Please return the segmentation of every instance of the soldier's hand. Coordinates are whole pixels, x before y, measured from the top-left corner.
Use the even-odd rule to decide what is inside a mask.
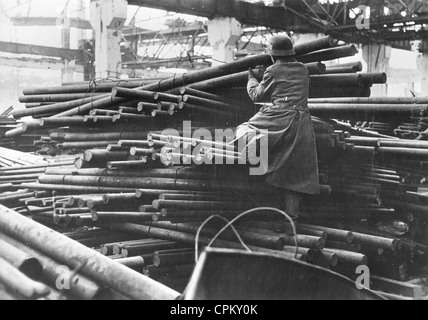
[[[259,75],[261,75],[265,74],[266,70],[266,67],[264,65],[260,65],[255,68],[258,70]]]
[[[256,77],[256,76],[253,71],[252,68],[249,68],[249,81],[251,79],[255,79]]]

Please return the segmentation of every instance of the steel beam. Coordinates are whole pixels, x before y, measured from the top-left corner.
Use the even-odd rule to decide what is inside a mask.
[[[63,25],[67,28],[74,28],[88,30],[92,30],[92,27],[89,21],[80,19],[72,18],[68,18],[61,20],[56,17],[11,17],[10,20],[14,26],[55,26],[59,24]]]
[[[52,59],[46,58],[39,59],[25,58],[20,58],[0,57],[0,65],[5,66],[16,68],[22,68],[41,69],[58,70],[62,70],[65,66],[63,62],[59,60]],[[81,65],[76,65],[76,72],[83,73],[83,69]]]
[[[83,51],[79,50],[75,50],[51,47],[42,46],[11,42],[6,42],[0,41],[0,52],[6,52],[16,54],[24,54],[41,56],[50,57],[57,57],[72,61],[73,60],[83,61]]]
[[[289,11],[277,6],[266,6],[263,4],[257,4],[243,1],[229,0],[128,0],[128,5],[133,5],[152,8],[205,17],[212,19],[215,17],[232,17],[238,20],[240,23],[248,25],[265,26],[269,28],[284,30],[289,30],[296,25],[305,26],[306,32],[310,32],[317,31],[312,28],[301,18],[296,16]],[[301,1],[289,0],[284,0],[292,7],[301,9]],[[313,4],[317,1],[309,0],[308,4]]]

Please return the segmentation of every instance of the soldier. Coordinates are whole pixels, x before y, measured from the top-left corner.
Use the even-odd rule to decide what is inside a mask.
[[[302,194],[314,195],[320,192],[315,133],[308,108],[309,84],[310,80],[307,68],[296,60],[294,48],[291,38],[285,35],[280,35],[272,38],[267,52],[272,57],[273,65],[266,70],[263,80],[260,84],[251,69],[249,73],[248,94],[254,102],[264,102],[270,100],[273,105],[266,105],[251,119],[238,128],[237,136],[241,137],[251,132],[268,131],[268,169],[266,179],[267,183],[285,192],[286,213],[298,217],[300,213],[299,208]]]

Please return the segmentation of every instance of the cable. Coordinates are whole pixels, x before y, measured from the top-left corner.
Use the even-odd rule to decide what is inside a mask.
[[[225,230],[230,227],[238,239],[238,240],[241,244],[247,251],[251,253],[252,252],[250,249],[244,242],[237,231],[230,223],[227,219],[221,216],[217,215],[212,215],[214,216],[209,217],[199,228],[196,235],[195,242],[195,261],[197,264],[199,256],[198,254],[199,252],[199,240],[200,234],[203,228],[212,220],[217,218],[227,223],[227,224],[224,230]],[[210,247],[212,242],[207,246]]]
[[[243,213],[229,222],[211,241],[208,246],[209,248],[214,243],[223,232],[237,221],[243,217],[254,212],[261,211],[273,211],[281,214],[285,216],[287,220],[289,220],[290,224],[291,224],[294,236],[295,244],[296,248],[295,253],[295,259],[297,259],[299,247],[298,245],[297,234],[296,226],[295,226],[294,222],[288,214],[281,210],[275,208],[267,207],[261,207],[259,208],[255,208],[247,211]]]

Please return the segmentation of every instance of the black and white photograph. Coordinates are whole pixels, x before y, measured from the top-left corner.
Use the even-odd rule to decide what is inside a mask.
[[[163,301],[164,305],[144,304],[144,312],[152,311],[163,317],[185,316],[198,318],[243,316],[267,318],[267,301],[329,300],[376,301],[428,301],[428,0],[0,0],[0,301],[120,300]]]

